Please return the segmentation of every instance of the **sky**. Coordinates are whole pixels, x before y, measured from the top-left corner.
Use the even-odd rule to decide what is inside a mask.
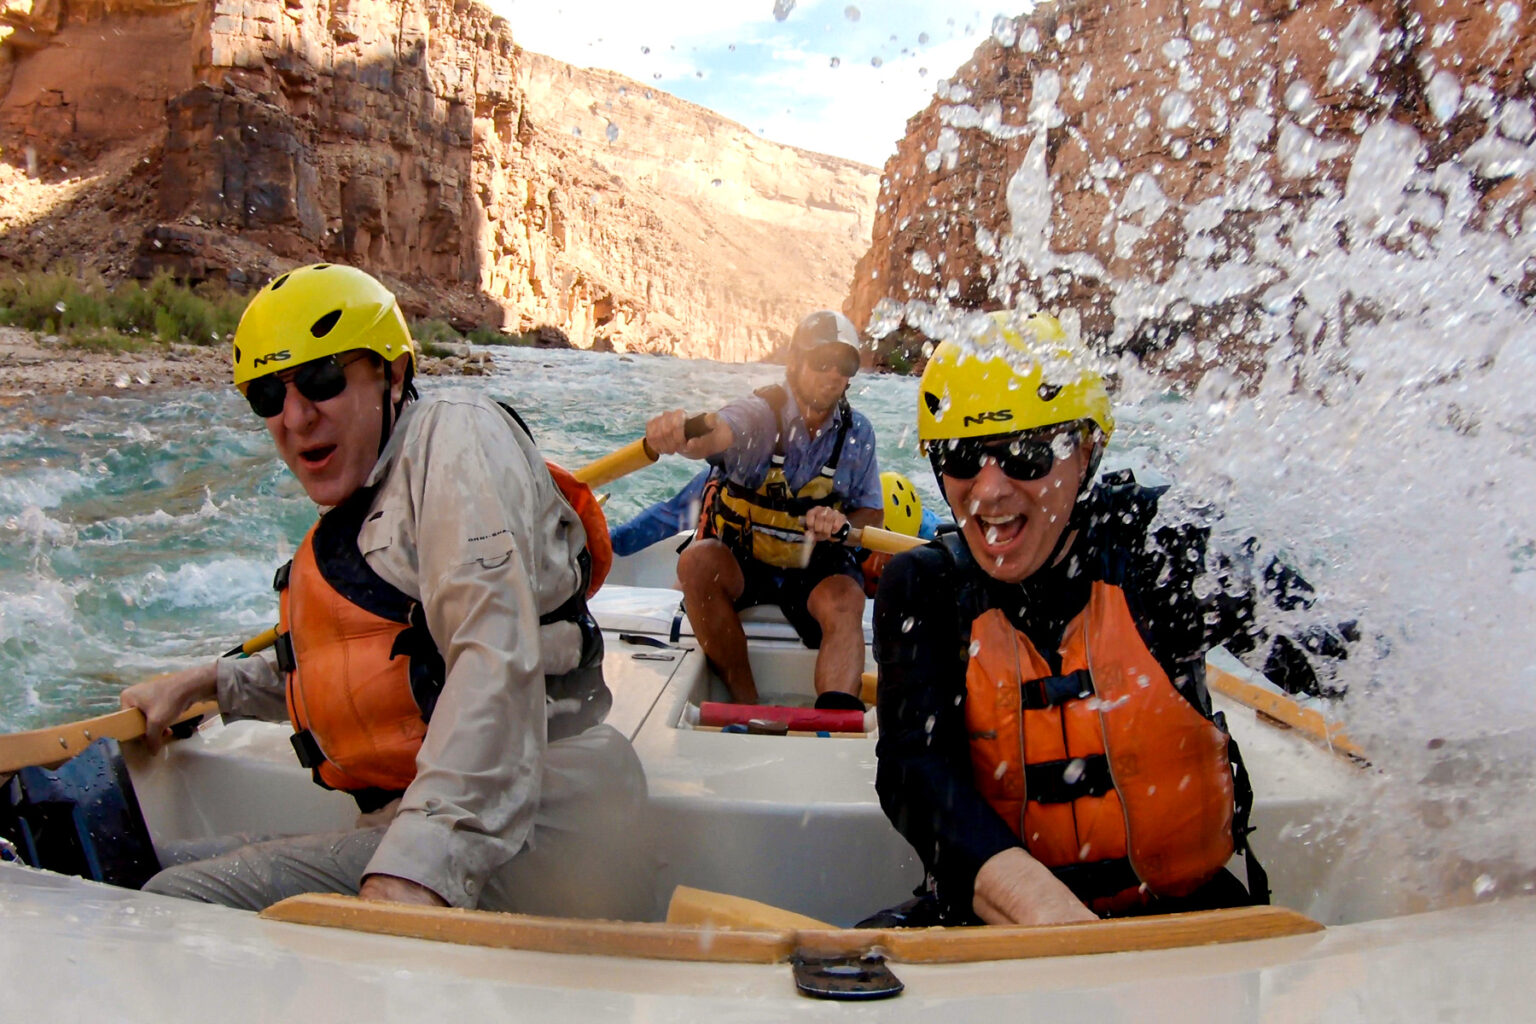
[[[953,73],[989,34],[1002,9],[920,0],[651,0],[482,0],[510,21],[514,40],[524,48],[580,66],[610,69],[718,112],[768,139],[880,167],[893,152],[909,117],[927,106],[939,81]],[[1029,0],[1015,0],[1008,13],[1017,14],[1032,6]]]

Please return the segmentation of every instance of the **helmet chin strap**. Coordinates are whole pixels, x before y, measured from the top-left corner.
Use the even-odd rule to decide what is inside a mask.
[[[1047,566],[1055,565],[1065,554],[1084,524],[1087,506],[1084,499],[1090,491],[1105,447],[1102,432],[1092,427],[1093,447],[1089,455],[1086,468],[1076,493],[1068,521],[1058,538],[1056,543],[1042,565]]]
[[[392,363],[386,359],[384,363],[384,384],[381,434],[378,453],[382,454],[402,411],[405,404],[420,396],[411,377],[409,365],[404,375],[402,385],[402,396],[398,403],[392,402]]]
[[[394,411],[392,399],[392,365],[389,360],[384,359],[384,376],[381,432],[377,454],[382,454],[391,434],[393,427]]]

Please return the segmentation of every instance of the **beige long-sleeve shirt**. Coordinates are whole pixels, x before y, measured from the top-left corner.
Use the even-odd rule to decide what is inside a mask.
[[[366,485],[379,487],[357,541],[368,564],[391,585],[421,602],[429,629],[445,660],[446,680],[417,759],[417,775],[406,792],[366,873],[398,876],[428,887],[454,906],[474,907],[488,875],[509,861],[527,843],[539,799],[546,728],[544,676],[574,669],[580,654],[579,632],[571,622],[540,627],[539,617],[561,606],[576,589],[585,534],[579,519],[554,486],[531,439],[491,399],[465,389],[444,389],[407,406]],[[283,680],[265,658],[220,660],[217,695],[224,714],[286,721]]]

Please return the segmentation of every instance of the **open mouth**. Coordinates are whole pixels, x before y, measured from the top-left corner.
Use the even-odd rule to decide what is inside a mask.
[[[1027,516],[1015,514],[1004,516],[991,516],[981,515],[977,516],[984,542],[990,548],[998,548],[1005,547],[1017,538],[1027,523]]]
[[[337,446],[333,444],[316,446],[302,450],[299,454],[300,459],[308,466],[317,466],[323,464],[334,452]]]

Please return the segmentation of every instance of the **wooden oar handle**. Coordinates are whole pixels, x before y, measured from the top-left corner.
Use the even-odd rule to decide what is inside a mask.
[[[875,527],[851,528],[843,543],[851,547],[861,547],[874,552],[896,554],[927,544],[926,540]]]
[[[98,738],[109,737],[123,742],[144,736],[145,716],[136,708],[127,708],[120,711],[54,727],[0,736],[0,774],[10,773],[29,766],[48,766],[68,760]],[[178,723],[219,712],[217,701],[205,701],[192,706],[177,719]]]

